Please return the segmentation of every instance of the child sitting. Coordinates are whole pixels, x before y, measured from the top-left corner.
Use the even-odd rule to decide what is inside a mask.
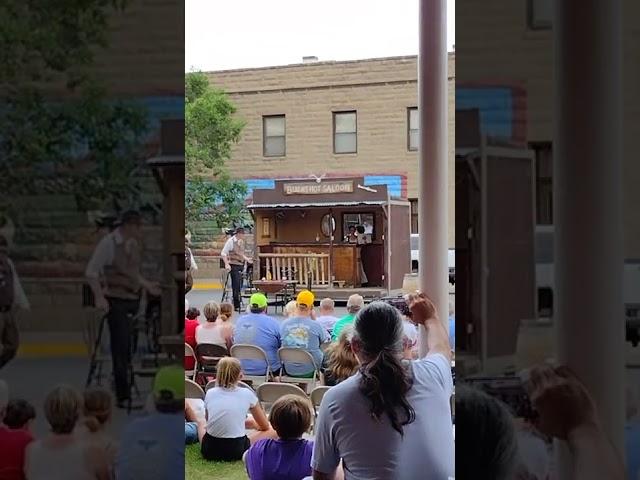
[[[243,454],[252,444],[261,439],[275,437],[275,433],[271,428],[266,416],[254,392],[247,388],[237,387],[242,378],[241,364],[238,359],[231,357],[224,357],[218,362],[217,371],[216,386],[207,391],[205,398],[205,405],[207,418],[206,431],[201,441],[201,452],[204,458],[208,460],[234,461],[242,459]],[[246,428],[258,430],[251,435],[247,437]],[[252,413],[253,419],[247,420],[248,412]]]
[[[4,415],[4,426],[0,420],[0,478],[8,480],[24,480],[24,476],[23,469],[26,450],[28,446],[34,439],[30,431],[30,427],[36,415],[34,407],[24,400],[15,399],[8,402]]]
[[[294,395],[284,395],[273,404],[270,415],[271,423],[278,435],[278,439],[263,439],[253,445],[248,451],[244,459],[246,464],[247,472],[251,480],[297,480],[312,474],[311,461],[314,442],[302,439],[302,435],[310,429],[312,415],[312,405],[307,399]]]

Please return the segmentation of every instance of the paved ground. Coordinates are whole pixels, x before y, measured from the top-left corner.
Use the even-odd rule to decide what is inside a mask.
[[[33,431],[38,435],[46,433],[48,429],[42,408],[45,396],[52,388],[60,384],[67,384],[75,387],[82,392],[87,373],[88,359],[80,357],[44,357],[40,358],[17,358],[0,371],[0,377],[8,383],[11,397],[25,399],[32,403],[38,412]],[[117,436],[122,427],[135,416],[140,415],[140,412],[134,412],[129,417],[125,410],[116,410],[110,426],[110,430],[114,436]],[[140,384],[141,390],[148,392],[150,385]]]

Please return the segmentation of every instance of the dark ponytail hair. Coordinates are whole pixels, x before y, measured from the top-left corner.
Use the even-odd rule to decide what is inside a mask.
[[[415,419],[415,411],[405,397],[412,386],[413,380],[410,373],[402,362],[402,346],[403,328],[401,316],[395,308],[383,302],[374,302],[358,313],[354,324],[355,336],[359,341],[365,362],[360,368],[361,377],[359,389],[370,402],[370,414],[374,419],[379,420],[386,414],[395,430],[403,435],[403,426],[412,423]]]

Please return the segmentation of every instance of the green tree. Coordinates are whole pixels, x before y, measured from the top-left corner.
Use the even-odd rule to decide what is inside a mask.
[[[187,182],[185,193],[186,220],[188,224],[200,220],[209,219],[214,220],[220,228],[247,221],[247,212],[244,205],[247,189],[245,184],[230,178],[225,167],[225,162],[230,158],[232,146],[239,140],[245,122],[235,117],[236,108],[224,92],[211,86],[205,74],[198,72],[187,73],[185,80],[185,158]]]
[[[0,3],[0,57],[3,67],[0,71],[0,99],[4,107],[0,110],[0,130],[3,134],[0,140],[0,191],[9,198],[27,193],[75,193],[79,207],[87,209],[105,207],[119,209],[120,205],[130,205],[139,197],[131,176],[140,164],[140,148],[147,129],[147,114],[141,106],[109,101],[103,87],[92,71],[96,52],[108,45],[108,19],[128,6],[129,0],[87,0],[63,2],[42,2],[35,0],[8,0]]]

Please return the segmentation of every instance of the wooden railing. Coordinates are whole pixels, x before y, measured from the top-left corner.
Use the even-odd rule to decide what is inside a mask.
[[[329,264],[329,254],[307,253],[260,253],[258,256],[260,262],[261,270],[264,268],[265,274],[270,271],[272,280],[293,280],[298,281],[300,286],[307,285],[309,276],[311,277],[311,283],[313,287],[325,287],[331,285],[331,274]]]

